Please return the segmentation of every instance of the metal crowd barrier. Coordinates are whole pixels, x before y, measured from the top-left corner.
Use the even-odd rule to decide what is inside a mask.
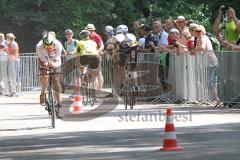
[[[169,54],[169,63],[166,63],[166,54],[152,53],[140,53],[138,57],[138,65],[137,69],[138,83],[140,90],[139,99],[151,99],[152,102],[157,102],[174,103],[178,101],[185,103],[189,103],[196,102],[201,104],[213,100],[212,87],[216,85],[219,98],[226,104],[230,104],[234,101],[234,107],[239,107],[238,99],[240,88],[240,82],[238,81],[240,77],[240,70],[239,66],[240,56],[240,52],[220,52],[216,54],[218,58],[217,76],[211,77],[213,75],[213,71],[209,64],[205,56],[207,53],[197,55],[193,56],[187,53],[177,56],[174,54]],[[39,72],[38,63],[38,59],[35,53],[23,53],[21,54],[20,72],[22,85],[21,86],[22,91],[36,91],[40,90],[40,83],[38,74]],[[104,78],[104,87],[108,88],[112,86],[112,68],[111,61],[104,55],[102,63],[102,71]],[[74,78],[77,74],[73,71],[65,76],[65,83],[74,85]],[[113,72],[116,79],[118,78],[116,73]],[[67,59],[63,58],[63,64]],[[1,77],[5,77],[4,75],[0,75]]]
[[[223,51],[225,52],[221,52],[217,53],[219,62],[219,96],[223,103],[222,105],[225,106],[232,108],[240,108],[240,80],[239,82],[240,76],[240,69],[239,65],[240,59],[240,52],[231,52]]]
[[[211,66],[209,62],[208,52],[196,55],[191,55],[187,52],[179,55],[172,53],[169,56],[168,80],[173,86],[173,91],[169,94],[169,98],[174,102],[185,104],[188,103],[200,103],[200,104],[209,102],[213,101],[213,90],[217,91],[217,74],[213,75],[217,69],[217,65]]]

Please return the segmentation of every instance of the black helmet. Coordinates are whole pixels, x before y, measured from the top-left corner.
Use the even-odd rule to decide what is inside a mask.
[[[88,38],[86,37],[90,36],[90,32],[87,30],[82,30],[79,34],[79,36],[83,38]]]

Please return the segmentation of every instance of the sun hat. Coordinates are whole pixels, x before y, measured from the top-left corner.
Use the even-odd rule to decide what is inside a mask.
[[[85,28],[86,30],[93,31],[96,29],[94,25],[92,24],[87,24],[87,26]]]

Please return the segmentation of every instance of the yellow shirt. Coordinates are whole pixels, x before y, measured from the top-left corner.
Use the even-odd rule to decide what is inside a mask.
[[[232,42],[232,41],[236,41],[238,40],[240,36],[237,32],[236,29],[236,25],[234,21],[230,21],[232,22],[226,22],[226,27],[225,25],[226,29],[225,32],[226,36],[227,37],[225,37],[227,41]],[[223,27],[223,23],[222,22],[221,27]]]
[[[82,40],[78,42],[77,47],[77,54],[81,56],[86,55],[98,55],[97,44],[95,41],[88,39],[90,40]]]

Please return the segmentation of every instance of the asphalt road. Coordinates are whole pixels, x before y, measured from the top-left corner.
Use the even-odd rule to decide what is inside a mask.
[[[153,104],[138,102],[134,109],[125,111],[121,100],[103,99],[98,99],[95,108],[87,107],[81,108],[84,110],[82,114],[71,116],[70,107],[63,107],[61,111],[62,119],[56,120],[56,128],[52,129],[50,125],[50,120],[47,113],[42,106],[38,104],[39,93],[27,93],[19,97],[0,97],[0,159],[13,160],[24,159],[22,160],[45,159],[72,159],[95,160],[136,160],[152,160],[161,159],[171,160],[175,159],[194,160],[238,160],[240,155],[239,149],[240,147],[240,115],[239,110],[219,109],[203,106],[198,107],[190,105],[175,105]],[[172,107],[174,114],[174,123],[176,131],[178,144],[185,150],[178,152],[164,152],[158,151],[163,144],[163,139],[165,123],[165,111],[168,106]],[[84,116],[90,111],[92,113],[88,119]]]

